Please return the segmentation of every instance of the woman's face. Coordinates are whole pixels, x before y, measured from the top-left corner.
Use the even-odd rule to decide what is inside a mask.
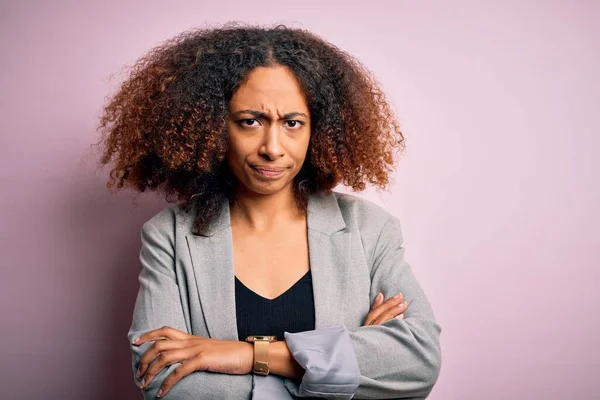
[[[310,117],[307,104],[298,82],[293,73],[287,67],[277,66],[275,67],[258,67],[251,71],[246,82],[235,93],[229,104],[228,134],[229,138],[226,159],[230,168],[243,188],[253,193],[266,195],[275,193],[285,189],[290,189],[294,178],[302,166],[306,156],[310,138]]]

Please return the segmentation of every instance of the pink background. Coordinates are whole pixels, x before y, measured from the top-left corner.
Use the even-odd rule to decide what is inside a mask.
[[[129,192],[110,196],[104,186],[107,170],[96,173],[89,145],[98,139],[94,131],[104,98],[119,82],[118,72],[159,42],[195,25],[233,20],[264,23],[281,22],[312,30],[358,57],[378,76],[398,112],[408,147],[389,193],[365,192],[366,196],[386,206],[403,221],[408,260],[427,293],[442,327],[443,368],[430,399],[600,399],[600,388],[592,383],[600,374],[599,252],[600,90],[600,3],[592,1],[465,1],[279,1],[19,1],[0,5],[0,92],[2,209],[0,303],[2,313],[0,395],[3,399],[128,399],[140,397],[132,377],[126,336],[137,288],[140,225],[167,204],[155,195],[141,195],[134,209]]]

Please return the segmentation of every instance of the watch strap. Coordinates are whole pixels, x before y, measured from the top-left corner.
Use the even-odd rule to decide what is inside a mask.
[[[269,346],[270,342],[267,340],[254,340],[254,364],[253,373],[260,375],[268,375],[269,373],[268,357],[269,353]]]

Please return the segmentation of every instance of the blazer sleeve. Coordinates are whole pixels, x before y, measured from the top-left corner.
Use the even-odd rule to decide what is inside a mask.
[[[400,221],[392,215],[384,224],[371,258],[371,300],[381,291],[386,298],[402,292],[410,305],[403,320],[395,318],[377,326],[362,326],[349,332],[345,326],[336,326],[298,333],[285,333],[286,342],[297,362],[306,370],[301,381],[285,380],[285,386],[294,397],[341,399],[425,399],[431,391],[439,375],[441,360],[439,337],[441,329],[436,322],[430,305],[405,259]]]
[[[168,326],[191,334],[186,324],[175,272],[175,265],[173,235],[167,232],[161,232],[148,221],[142,226],[140,258],[142,269],[139,275],[139,289],[134,307],[132,323],[127,335],[132,355],[132,367],[135,382],[139,388],[142,380],[134,376],[142,356],[154,342],[148,342],[138,346],[131,344],[134,339],[144,333],[164,326]],[[162,399],[232,398],[249,399],[252,386],[251,377],[242,375],[212,374],[200,371],[196,371],[185,377],[173,386],[169,392]],[[176,363],[161,370],[146,388],[142,390],[144,399],[154,399],[164,380],[181,364]]]
[[[360,384],[354,399],[425,399],[431,391],[439,375],[441,364],[441,353],[439,339],[441,328],[436,322],[432,309],[421,287],[414,276],[410,266],[406,261],[400,222],[396,217],[390,216],[383,227],[373,253],[371,276],[371,301],[381,291],[386,299],[401,292],[409,303],[409,308],[404,314],[404,320],[396,318],[377,326],[364,326],[353,330],[350,335],[360,368]]]

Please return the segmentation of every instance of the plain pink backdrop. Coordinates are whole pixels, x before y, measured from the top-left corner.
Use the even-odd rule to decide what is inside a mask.
[[[168,204],[154,194],[139,196],[137,209],[132,207],[130,192],[110,196],[104,185],[108,171],[95,172],[89,145],[96,141],[95,125],[105,98],[118,84],[120,67],[131,64],[153,46],[187,28],[228,21],[283,23],[310,29],[358,57],[377,75],[396,108],[408,145],[389,192],[368,191],[364,195],[388,208],[403,221],[408,259],[427,294],[442,327],[443,367],[431,400],[510,399],[599,399],[600,389],[594,383],[600,374],[599,252],[600,156],[600,2],[588,1],[423,1],[179,1],[14,1],[0,4],[1,217],[0,342],[1,351],[0,396],[4,399],[128,399],[141,397],[133,382],[126,334],[138,286],[140,233],[142,223]]]

